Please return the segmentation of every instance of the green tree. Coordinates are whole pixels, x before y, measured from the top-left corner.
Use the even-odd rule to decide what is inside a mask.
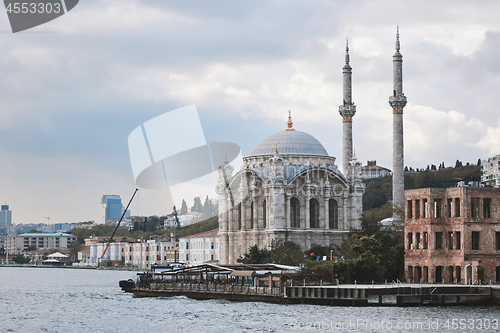
[[[201,198],[199,196],[194,198],[194,203],[192,207],[191,208],[191,212],[196,212],[201,213],[203,210],[203,204],[201,202]]]
[[[81,251],[82,247],[80,243],[77,240],[75,243],[74,241],[72,245],[71,245],[69,254],[71,259],[73,260],[77,260],[78,258],[78,252]]]
[[[317,256],[321,256],[320,257],[321,260],[323,256],[325,256],[330,259],[330,247],[313,244],[310,248],[309,250],[304,251],[305,256],[311,260],[316,260]]]
[[[207,194],[203,207],[203,211],[202,212],[205,218],[207,218],[211,217],[215,215],[215,212],[213,203],[211,199],[210,200]]]
[[[17,264],[24,264],[29,262],[29,259],[25,257],[22,255],[18,255],[11,259]]]
[[[181,209],[179,215],[184,215],[188,213],[188,209],[186,201],[184,199],[182,200]]]
[[[299,244],[289,241],[278,241],[277,245],[271,249],[271,261],[275,263],[286,265],[291,265],[295,266],[300,264],[300,263],[304,262],[304,253]]]
[[[33,251],[37,250],[37,247],[35,245],[31,245],[27,247],[24,251],[26,252]]]
[[[269,250],[263,249],[259,249],[256,244],[248,249],[248,252],[242,257],[241,255],[237,260],[237,262],[245,264],[260,264],[269,263],[271,260],[271,253]]]

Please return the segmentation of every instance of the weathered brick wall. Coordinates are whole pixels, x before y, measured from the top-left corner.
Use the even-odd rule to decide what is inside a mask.
[[[477,281],[477,267],[484,268],[485,282],[497,282],[497,266],[500,266],[500,251],[496,249],[496,232],[500,232],[500,189],[489,188],[458,187],[454,188],[428,188],[405,191],[405,277],[419,283],[421,276],[424,282],[441,282],[441,278],[448,282],[452,282],[458,278],[460,283],[466,283],[466,272],[468,268],[467,276],[471,278],[471,270],[467,266],[472,265],[472,278]],[[472,250],[472,231],[479,232],[479,250]],[[490,199],[490,217],[484,217],[484,198]],[[478,198],[478,217],[473,217],[472,210],[472,198]],[[441,249],[436,249],[436,233],[442,233],[442,244]],[[428,232],[428,248],[424,249],[423,238],[424,232]],[[436,214],[434,200],[440,200],[440,214]],[[456,199],[460,199],[459,216],[455,212]],[[424,206],[425,199],[428,206],[427,217],[425,217]],[[452,245],[450,250],[449,232],[452,233]],[[420,243],[417,244],[416,234],[420,232]],[[428,272],[427,277],[423,274],[426,266]],[[457,233],[460,233],[460,241],[457,243]],[[408,236],[411,232],[411,244]],[[420,204],[416,204],[418,199]]]

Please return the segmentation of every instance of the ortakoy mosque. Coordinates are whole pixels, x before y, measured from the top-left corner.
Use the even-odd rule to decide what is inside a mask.
[[[243,160],[244,164],[241,169],[233,175],[233,167],[225,162],[219,169],[219,180],[216,188],[219,198],[219,260],[221,264],[234,264],[239,257],[247,252],[248,248],[256,244],[259,249],[268,248],[279,240],[292,241],[307,249],[316,244],[327,246],[333,243],[340,245],[350,229],[360,227],[360,217],[362,210],[362,197],[364,190],[364,185],[361,179],[361,163],[352,155],[347,163],[344,175],[337,167],[335,157],[331,157],[320,142],[309,134],[295,130],[289,114],[287,128],[266,138]]]

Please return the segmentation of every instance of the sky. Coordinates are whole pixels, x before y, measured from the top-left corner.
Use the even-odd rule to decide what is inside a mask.
[[[363,162],[376,159],[378,165],[392,169],[392,111],[387,101],[392,91],[392,65],[396,28],[399,23],[403,64],[404,92],[409,101],[404,111],[405,165],[420,169],[430,164],[453,166],[456,160],[473,163],[500,153],[500,117],[497,109],[500,104],[500,1],[403,1],[391,0],[317,1],[309,0],[257,1],[83,0],[71,11],[49,23],[13,35],[5,10],[0,10],[0,202],[9,204],[13,212],[13,223],[46,223],[48,215],[51,223],[99,220],[101,216],[100,200],[103,194],[118,194],[126,204],[136,188],[128,152],[128,136],[136,128],[147,121],[166,112],[189,105],[196,105],[207,142],[223,141],[238,144],[244,157],[264,138],[285,128],[288,114],[291,109],[295,129],[309,133],[319,140],[340,166],[342,127],[338,107],[342,102],[342,68],[344,64],[345,42],[348,37],[353,75],[353,101],[358,106],[353,121],[353,141],[357,158]],[[164,215],[172,211],[160,190],[140,189],[131,206],[132,215]],[[214,185],[198,190],[201,197],[215,197]],[[168,144],[184,138],[175,136]],[[185,197],[190,207],[194,198]]]

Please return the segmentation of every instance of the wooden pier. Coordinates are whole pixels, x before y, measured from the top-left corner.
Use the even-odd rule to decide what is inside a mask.
[[[366,285],[309,286],[263,287],[223,284],[225,285],[193,283],[152,283],[146,288],[134,288],[132,291],[135,297],[163,297],[184,296],[198,300],[215,299],[225,299],[233,301],[257,301],[286,304],[297,304],[302,303],[306,304],[348,306],[434,306],[467,305],[488,305],[497,303],[497,299],[489,286],[460,286],[450,285],[400,286]]]

